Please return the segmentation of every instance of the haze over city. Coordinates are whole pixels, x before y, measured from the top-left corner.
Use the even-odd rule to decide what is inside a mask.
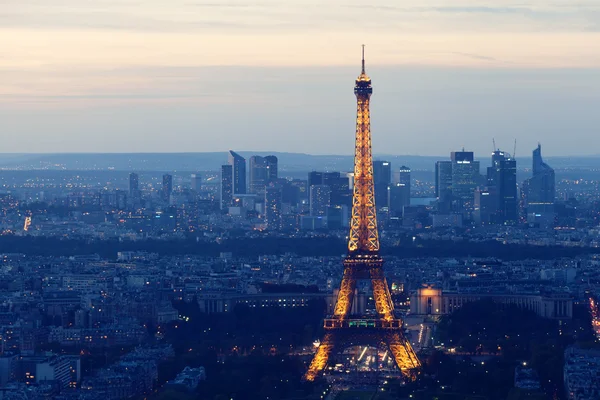
[[[512,148],[514,138],[526,154],[541,141],[547,155],[598,155],[600,118],[594,107],[600,99],[600,53],[596,50],[600,41],[600,7],[597,1],[528,1],[514,4],[501,1],[402,1],[378,0],[367,3],[353,1],[304,2],[297,0],[252,2],[248,1],[193,2],[185,1],[78,1],[4,0],[0,9],[0,36],[11,39],[0,42],[0,118],[4,134],[2,152],[154,152],[221,151],[233,148],[250,151],[291,151],[315,154],[352,154],[355,105],[349,88],[359,71],[360,43],[367,43],[367,63],[374,87],[373,112],[374,152],[387,154],[440,155],[463,147],[487,155],[494,137],[501,148]]]

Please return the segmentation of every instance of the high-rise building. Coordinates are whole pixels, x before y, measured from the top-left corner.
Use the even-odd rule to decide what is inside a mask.
[[[221,209],[225,209],[232,205],[233,197],[233,165],[223,165],[221,168],[221,176],[220,199],[220,203]]]
[[[375,160],[373,163],[373,178],[375,182],[387,183],[391,183],[391,164],[389,161]]]
[[[388,206],[387,201],[388,187],[390,186],[392,179],[392,174],[391,163],[388,161],[373,161],[373,176],[374,182],[375,200],[375,204],[378,209]]]
[[[330,190],[330,202],[332,206],[344,206],[351,207],[351,202],[350,179],[345,175],[343,175],[339,172],[323,172],[313,171],[308,174],[308,187],[323,185],[329,186]]]
[[[246,160],[240,155],[233,151],[229,152],[228,164],[232,166],[233,180],[233,194],[247,194],[246,181]]]
[[[173,179],[172,175],[168,174],[164,174],[163,176],[162,183],[162,191],[161,193],[163,201],[168,202],[170,201],[171,196],[173,189]]]
[[[194,173],[196,174],[191,174],[191,189],[194,191],[198,192],[201,190],[202,178],[200,174]]]
[[[309,188],[307,180],[299,179],[294,179],[289,183],[293,186],[298,188],[299,201],[300,200],[308,200],[309,198]]]
[[[349,184],[349,188],[352,192],[353,191],[354,185],[354,173],[352,172],[348,172],[344,175],[348,178]]]
[[[464,211],[468,212],[473,210],[474,202],[474,192],[481,180],[480,169],[480,165],[479,161],[474,161],[474,152],[467,152],[463,150],[458,152],[451,152],[452,172],[452,192],[453,200],[457,202],[457,211]]]
[[[474,199],[474,205],[473,218],[475,223],[485,225],[495,223],[499,208],[499,197],[495,185],[490,187],[479,187],[475,190]]]
[[[265,221],[269,230],[276,230],[280,229],[281,223],[282,194],[282,188],[278,185],[270,186],[265,188]]]
[[[276,185],[281,186],[282,198],[282,202],[292,207],[297,207],[301,200],[300,191],[300,187],[292,182],[294,181],[290,181],[283,179],[278,179]]]
[[[349,208],[345,206],[337,206],[333,205],[328,207],[327,214],[327,228],[331,230],[346,228],[349,226]]]
[[[269,182],[273,182],[277,180],[278,178],[278,159],[275,155],[270,155],[265,157],[265,158],[267,165],[268,172],[267,173],[267,181]]]
[[[137,195],[139,191],[139,175],[136,173],[134,173],[133,172],[129,174],[129,195],[132,197],[138,196]]]
[[[268,164],[266,158],[259,156],[254,156],[250,157],[249,162],[249,193],[260,194],[264,193],[268,180]]]
[[[555,216],[554,201],[555,203],[555,173],[553,169],[543,161],[541,153],[541,146],[539,143],[538,146],[533,152],[532,177],[524,181],[522,188],[523,203],[527,216],[527,222],[543,225],[549,227],[553,225]]]
[[[533,176],[529,179],[525,181],[526,185],[526,199],[527,203],[538,203],[553,204],[555,200],[555,172],[550,166],[543,161],[541,153],[541,146],[539,143],[538,146],[533,152],[533,161],[532,166]]]
[[[452,195],[452,161],[438,161],[435,165],[435,195],[437,199],[441,202],[450,202]]]
[[[349,180],[347,176],[343,176],[338,172],[328,172],[322,174],[323,180],[323,184],[329,186],[331,191],[331,195],[330,200],[332,206],[345,206],[350,207],[352,198],[351,193],[349,186]]]
[[[313,172],[309,172],[308,177],[308,188],[312,187],[310,186],[320,185],[324,184],[323,179],[323,172],[311,171]]]
[[[516,170],[516,160],[511,157],[510,154],[497,150],[492,153],[492,164],[487,171],[487,179],[488,185],[496,189],[489,192],[489,196],[495,196],[496,198],[493,202],[497,208],[492,214],[492,223],[515,223],[517,220],[517,193]]]
[[[399,170],[399,178],[398,183],[408,187],[409,194],[411,191],[411,170],[409,167],[405,166],[401,166]]]
[[[404,184],[398,183],[396,184],[391,184],[388,189],[388,193],[389,215],[395,217],[402,216],[403,208],[410,205],[410,187]]]
[[[310,187],[310,216],[327,216],[327,209],[330,205],[331,193],[331,188],[327,185],[314,185]]]
[[[139,203],[141,199],[141,193],[139,187],[139,174],[131,172],[129,176],[129,205],[133,207]]]

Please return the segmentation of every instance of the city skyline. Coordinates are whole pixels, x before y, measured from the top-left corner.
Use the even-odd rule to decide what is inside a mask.
[[[600,56],[588,50],[600,39],[598,19],[600,7],[592,1],[569,2],[560,0],[549,6],[538,0],[511,6],[497,1],[450,3],[443,1],[409,2],[400,7],[389,0],[379,0],[367,6],[356,3],[301,4],[296,0],[252,4],[242,1],[214,4],[174,2],[167,7],[153,0],[142,9],[134,1],[100,2],[64,0],[50,7],[39,1],[11,2],[0,12],[2,33],[15,39],[1,48],[0,71],[7,81],[0,83],[0,115],[6,135],[3,152],[136,152],[223,151],[231,148],[328,154],[352,154],[352,104],[346,97],[361,43],[366,43],[371,75],[377,77],[377,100],[372,104],[377,138],[373,143],[374,153],[438,155],[465,145],[477,153],[487,152],[491,138],[510,145],[516,136],[520,148],[531,148],[542,140],[548,156],[596,154],[600,141],[594,130],[600,121],[593,108],[600,96]]]
[[[292,0],[54,0],[0,0],[0,71],[0,116],[3,138],[0,154],[0,399],[110,400],[143,399],[233,400],[454,399],[527,399],[589,400],[600,392],[600,319],[600,114],[595,109],[600,93],[600,0],[524,0],[520,4],[496,0],[330,0],[323,2]]]

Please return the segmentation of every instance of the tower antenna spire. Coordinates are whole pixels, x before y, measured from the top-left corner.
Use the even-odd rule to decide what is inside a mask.
[[[366,45],[362,44],[362,72],[364,75],[365,71],[365,46]]]

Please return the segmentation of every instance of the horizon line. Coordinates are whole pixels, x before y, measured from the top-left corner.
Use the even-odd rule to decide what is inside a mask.
[[[209,154],[227,154],[231,149],[226,150],[216,151],[144,151],[140,152],[132,151],[104,152],[82,151],[56,152],[0,152],[0,156],[39,155],[154,155]],[[298,155],[317,157],[354,157],[354,153],[342,154],[333,154],[329,153],[321,154],[286,151],[256,150],[236,150],[236,153],[272,153]],[[410,154],[400,154],[382,153],[374,152],[373,154],[378,156],[401,157],[446,157],[446,155]],[[568,155],[543,155],[544,158],[587,158],[596,157],[600,158],[600,153],[596,154]],[[517,158],[526,158],[532,156],[518,156]],[[486,154],[484,151],[480,154]],[[460,149],[454,151],[461,151]],[[467,149],[466,151],[472,151]]]

